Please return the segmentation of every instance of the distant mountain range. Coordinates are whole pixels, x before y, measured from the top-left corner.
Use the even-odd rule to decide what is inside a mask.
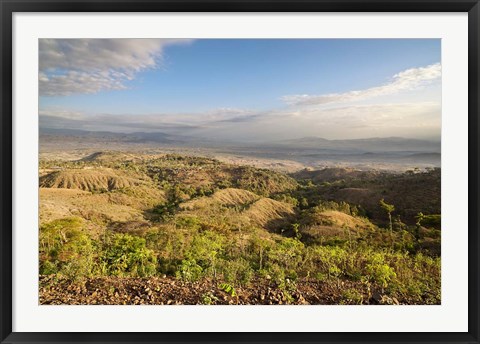
[[[273,142],[251,143],[238,143],[217,141],[189,136],[184,136],[159,132],[145,132],[123,133],[100,131],[92,131],[69,129],[60,129],[40,128],[40,139],[76,139],[80,141],[95,142],[111,142],[155,144],[174,146],[203,147],[215,148],[224,147],[230,148],[263,150],[275,152],[281,151],[293,154],[297,152],[303,155],[320,154],[354,154],[375,155],[382,153],[425,154],[441,154],[441,142],[396,137],[341,140],[330,140],[318,137],[306,137],[297,139],[279,140]]]
[[[79,139],[94,140],[121,141],[120,142],[144,143],[148,142],[163,143],[167,144],[172,143],[179,143],[183,142],[182,138],[178,136],[175,136],[159,132],[151,133],[143,132],[125,133],[121,133],[102,131],[91,131],[71,129],[62,129],[40,128],[40,138],[48,136],[65,137],[75,137]]]

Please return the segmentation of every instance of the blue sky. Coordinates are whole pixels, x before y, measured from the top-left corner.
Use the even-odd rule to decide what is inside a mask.
[[[184,134],[206,136],[221,135],[220,131],[238,130],[243,137],[252,139],[261,134],[254,128],[260,124],[268,124],[276,135],[290,138],[306,136],[320,136],[330,138],[355,138],[375,136],[401,136],[438,139],[440,134],[441,70],[440,40],[416,39],[341,39],[299,39],[289,40],[279,39],[121,40],[40,40],[39,102],[41,125],[95,130],[132,131],[151,130],[168,131],[175,125]]]

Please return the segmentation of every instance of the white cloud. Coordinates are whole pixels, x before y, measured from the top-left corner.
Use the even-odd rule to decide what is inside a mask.
[[[409,69],[394,75],[391,82],[384,85],[359,91],[315,96],[294,96],[286,97],[291,106],[267,110],[254,110],[234,108],[219,108],[201,112],[141,114],[87,114],[58,109],[46,109],[40,113],[41,123],[45,127],[51,126],[123,132],[142,131],[157,131],[202,137],[215,137],[236,140],[265,138],[316,136],[328,138],[356,138],[378,136],[430,137],[439,137],[441,125],[441,104],[438,87],[431,87],[415,94],[403,92],[417,89],[439,81],[441,74],[440,63],[424,67]],[[121,89],[125,87],[123,81],[136,71],[118,69],[113,70],[69,71],[68,76],[58,75],[50,76],[46,73],[40,73],[40,81],[45,82],[44,93],[55,93],[61,86],[64,92],[97,92],[102,89]],[[388,96],[373,103],[367,99],[381,96]]]
[[[250,139],[261,138],[269,139],[274,138],[298,138],[308,136],[313,136],[331,139],[344,139],[394,136],[424,138],[439,138],[441,129],[441,104],[436,102],[418,102],[416,103],[395,103],[346,106],[328,109],[310,108],[297,109],[293,111],[283,111],[263,116],[253,123],[246,123],[236,124],[231,131],[226,130],[222,132],[230,132],[237,136],[244,136]]]
[[[227,122],[248,121],[252,115],[256,117],[257,113],[247,110],[232,108],[219,108],[204,112],[190,113],[164,113],[142,114],[120,114],[98,113],[86,113],[58,107],[47,107],[40,110],[39,113],[41,124],[44,128],[74,128],[98,131],[109,131],[126,132],[143,131],[147,132],[154,131],[184,131],[219,125],[224,128]]]
[[[413,68],[406,70],[394,75],[391,81],[384,85],[361,90],[351,91],[343,93],[335,93],[320,95],[290,95],[282,97],[283,101],[290,105],[302,106],[305,105],[318,105],[348,102],[355,101],[360,101],[376,97],[396,94],[404,91],[408,91],[417,89],[434,82],[440,79],[441,75],[441,66],[439,62],[425,67]]]
[[[166,45],[187,43],[192,40],[160,39],[40,39],[39,44],[39,88],[41,96],[61,96],[75,94],[96,93],[102,90],[117,90],[126,88],[125,82],[133,79],[137,73],[143,70],[158,67],[162,62],[162,52]]]
[[[315,107],[291,108],[263,111],[222,108],[205,112],[193,113],[137,114],[88,114],[56,108],[45,109],[40,112],[41,126],[45,128],[61,128],[126,132],[142,131],[147,132],[156,131],[196,137],[235,140],[267,141],[282,138],[297,138],[307,136],[317,136],[329,139],[362,138],[377,136],[396,136],[426,138],[440,138],[441,118],[441,106],[439,102],[426,101],[424,102],[411,102],[376,104],[350,105],[326,109]]]
[[[41,96],[65,96],[75,94],[92,94],[104,90],[117,90],[126,89],[124,83],[128,78],[110,73],[109,72],[105,73],[69,71],[68,73],[57,75],[48,75],[44,73],[39,73],[39,87]]]
[[[376,128],[380,129],[421,127],[430,126],[440,128],[441,116],[441,108],[439,103],[433,102],[421,102],[417,103],[401,103],[381,104],[361,105],[341,107],[318,112],[309,118],[315,117],[330,126],[336,126],[340,129],[357,128],[371,129]]]

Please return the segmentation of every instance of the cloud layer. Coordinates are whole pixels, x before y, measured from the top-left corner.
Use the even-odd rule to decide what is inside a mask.
[[[162,59],[162,53],[165,46],[173,44],[185,44],[191,40],[161,39],[40,39],[39,44],[39,92],[41,96],[65,96],[75,94],[87,94],[96,93],[103,90],[117,90],[126,88],[126,82],[133,79],[138,72],[160,66]]]
[[[425,67],[413,68],[403,71],[393,76],[392,80],[384,85],[361,90],[351,91],[343,93],[335,93],[320,95],[289,95],[282,97],[282,100],[289,105],[320,105],[334,103],[340,103],[354,101],[360,101],[376,97],[396,94],[405,91],[415,90],[431,83],[441,78],[441,66],[439,62]]]
[[[203,138],[213,138],[240,142],[251,141],[263,141],[314,136],[335,139],[397,136],[436,139],[440,138],[441,121],[441,101],[437,86],[441,76],[441,65],[437,63],[425,67],[413,68],[400,72],[392,77],[390,82],[380,86],[348,92],[313,96],[308,95],[283,97],[289,106],[260,111],[250,109],[228,108],[219,108],[203,112],[139,114],[112,114],[84,113],[67,109],[54,108],[42,109],[40,113],[40,126],[44,128],[62,128],[122,132],[127,133],[139,131],[148,132],[161,132]],[[154,50],[150,42],[142,53],[137,56],[130,56],[114,59],[111,64],[100,58],[94,65],[72,56],[65,60],[55,57],[51,57],[50,64],[54,59],[59,59],[56,64],[42,66],[46,72],[40,74],[40,80],[56,65],[69,70],[65,75],[56,75],[44,81],[43,92],[57,94],[60,90],[74,92],[88,92],[93,93],[103,89],[120,89],[125,87],[124,82],[145,68],[155,68],[158,63],[146,51],[161,51],[161,47],[168,43],[164,42]],[[70,66],[78,63],[84,66],[82,71],[72,70]],[[131,67],[124,65],[122,61],[132,62]],[[415,96],[408,92],[416,89]],[[376,97],[387,96],[378,101]]]
[[[57,109],[42,110],[40,114],[40,126],[46,128],[59,128],[80,129],[96,131],[110,131],[127,133],[136,132],[158,132],[204,138],[241,142],[278,140],[286,138],[298,138],[308,136],[314,136],[332,139],[337,139],[394,136],[425,138],[440,138],[441,112],[440,104],[436,102],[418,102],[416,103],[397,103],[345,106],[327,109],[311,108],[293,111],[289,109],[264,111],[260,112],[229,109],[220,109],[202,113],[152,114],[137,115],[85,114]]]

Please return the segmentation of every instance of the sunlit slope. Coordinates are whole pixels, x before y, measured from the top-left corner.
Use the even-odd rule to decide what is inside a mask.
[[[107,168],[98,168],[84,169],[71,169],[52,172],[41,177],[40,180],[40,187],[49,188],[57,188],[76,189],[88,191],[110,191],[135,186],[148,184],[147,178],[145,176],[133,175],[120,171]]]

